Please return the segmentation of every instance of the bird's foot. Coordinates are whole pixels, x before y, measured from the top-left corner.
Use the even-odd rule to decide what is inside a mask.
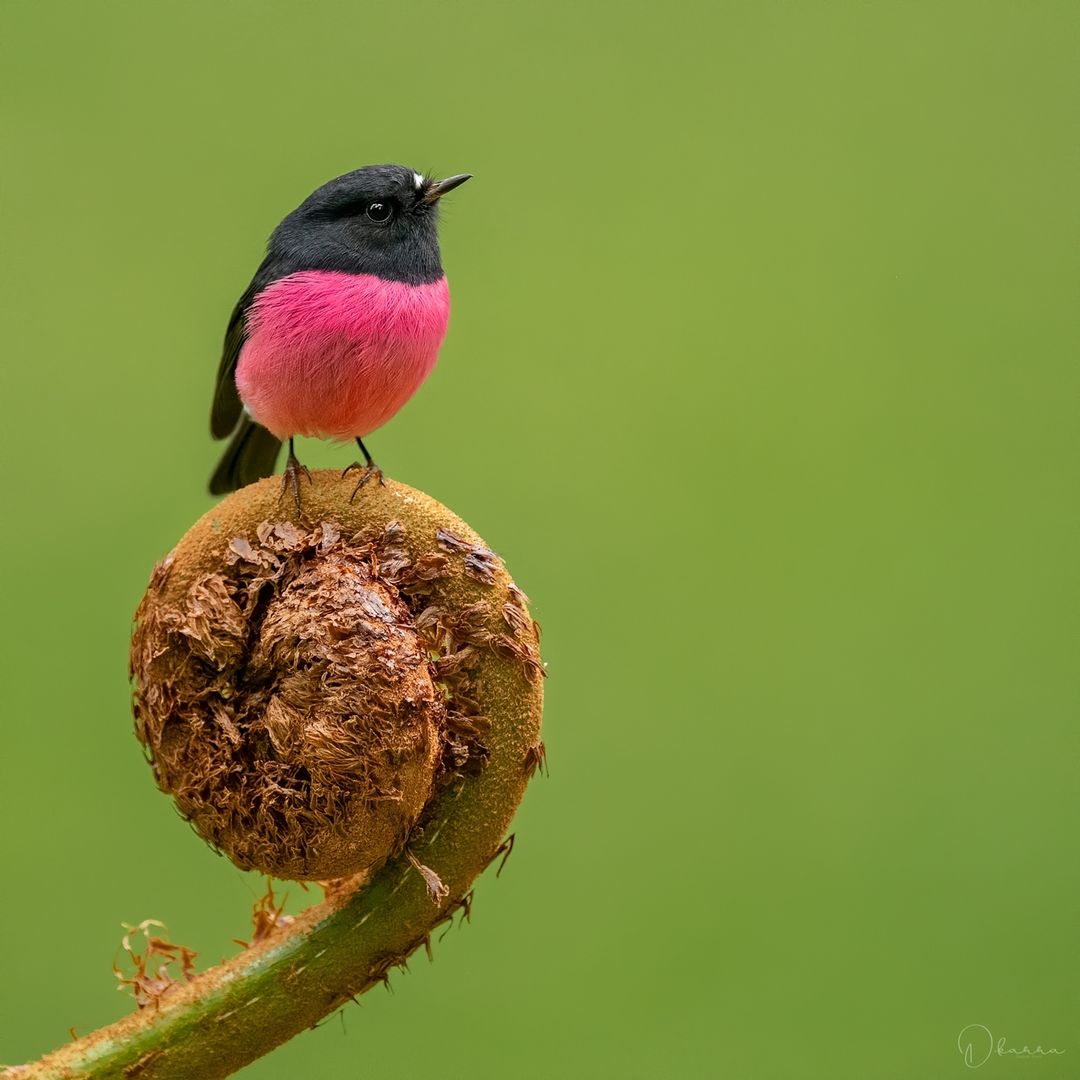
[[[311,484],[312,480],[310,472],[306,466],[302,465],[291,452],[287,460],[285,471],[282,476],[282,480],[280,497],[284,497],[286,489],[291,488],[298,517],[302,517],[303,513],[300,494],[300,477],[302,473]]]
[[[382,470],[372,462],[365,464],[354,462],[343,470],[342,479],[355,469],[361,469],[362,473],[353,491],[349,501],[353,501],[360,490],[369,480],[376,478],[380,486],[385,486],[385,480]]]

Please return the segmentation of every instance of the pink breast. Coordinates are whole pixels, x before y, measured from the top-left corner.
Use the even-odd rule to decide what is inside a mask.
[[[281,439],[296,435],[346,439],[364,436],[388,421],[417,390],[435,364],[449,317],[449,293],[445,277],[431,284],[414,285],[385,281],[374,276],[307,270],[276,281],[259,294],[248,313],[248,338],[239,355],[236,380],[240,396],[252,417]]]

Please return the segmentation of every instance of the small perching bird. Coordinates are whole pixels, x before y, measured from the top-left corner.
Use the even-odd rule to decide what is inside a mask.
[[[211,494],[224,494],[273,473],[283,440],[290,445],[283,485],[291,484],[299,512],[301,464],[296,459],[293,443],[295,435],[356,441],[365,462],[353,496],[367,480],[382,475],[361,440],[391,418],[419,387],[436,363],[449,318],[449,290],[442,270],[437,232],[438,199],[471,177],[462,173],[439,182],[400,165],[377,165],[354,170],[320,187],[273,230],[264,260],[233,311],[226,333],[211,415],[211,432],[216,439],[233,436],[210,482]]]

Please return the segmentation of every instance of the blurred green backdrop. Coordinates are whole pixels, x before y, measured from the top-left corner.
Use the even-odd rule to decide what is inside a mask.
[[[0,16],[4,462],[0,898],[0,1061],[22,1061],[127,1011],[110,974],[122,922],[157,916],[207,964],[232,951],[261,885],[210,853],[155,790],[131,731],[125,670],[129,619],[153,564],[209,505],[207,410],[224,324],[274,224],[320,182],[360,164],[388,160],[477,178],[445,207],[444,252],[456,308],[441,364],[423,392],[370,443],[390,475],[427,490],[468,519],[507,559],[545,628],[551,778],[536,781],[516,824],[519,844],[503,878],[481,881],[473,921],[381,991],[246,1070],[248,1077],[941,1077],[965,1075],[956,1037],[966,1024],[1067,1053],[1035,1064],[994,1058],[981,1076],[1080,1076],[1077,960],[1078,450],[1077,196],[1080,20],[1074,3],[383,3],[6,3]],[[348,451],[306,443],[307,463],[345,465]]]

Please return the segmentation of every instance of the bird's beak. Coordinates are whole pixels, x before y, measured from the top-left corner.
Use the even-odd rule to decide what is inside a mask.
[[[471,178],[472,174],[458,174],[443,180],[434,182],[427,190],[423,197],[423,203],[432,204],[439,200],[445,194],[464,183]]]

